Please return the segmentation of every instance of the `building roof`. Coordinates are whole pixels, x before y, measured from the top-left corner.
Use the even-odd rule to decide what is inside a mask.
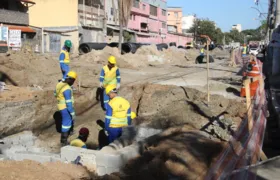
[[[9,30],[21,30],[23,32],[30,33],[34,33],[37,32],[28,26],[23,26],[9,25],[5,25],[7,26]]]
[[[36,3],[30,0],[16,0],[18,1],[26,3],[35,4],[36,4]]]

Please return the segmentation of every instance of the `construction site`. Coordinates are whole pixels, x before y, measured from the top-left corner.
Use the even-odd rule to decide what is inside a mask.
[[[233,16],[225,8],[242,10],[253,3],[253,9],[258,11],[261,24],[243,30],[241,24],[229,25],[230,30],[226,29],[207,17],[200,17],[196,14],[183,15],[189,7],[198,12],[192,3],[178,7],[175,1],[157,0],[66,0],[54,1],[32,0],[3,0],[0,4],[0,180],[152,180],[209,180],[240,179],[277,180],[280,176],[280,138],[279,134],[280,124],[279,66],[280,2],[273,0],[267,2],[268,13],[260,12],[260,1],[255,1],[240,7],[235,7],[235,3],[224,5],[223,17],[233,22]],[[204,2],[203,6],[211,9],[215,3]]]
[[[11,169],[20,167],[21,175],[16,173],[18,179],[48,179],[61,177],[61,179],[88,179],[113,173],[110,177],[114,179],[165,179],[171,176],[187,179],[203,179],[211,166],[223,150],[233,134],[238,128],[247,111],[245,101],[239,94],[242,83],[242,67],[238,66],[233,67],[229,51],[217,49],[209,52],[215,58],[215,62],[209,64],[209,77],[210,101],[207,100],[207,64],[196,64],[195,59],[200,54],[198,50],[186,50],[173,47],[160,52],[153,46],[144,46],[134,54],[120,55],[118,49],[108,47],[100,51],[93,51],[87,54],[72,56],[71,68],[78,73],[78,80],[74,86],[75,107],[77,115],[75,129],[86,127],[91,131],[87,142],[89,150],[66,146],[61,149],[60,142],[60,134],[56,132],[53,115],[56,110],[56,100],[53,96],[54,84],[56,84],[61,74],[56,57],[49,55],[39,55],[27,50],[9,52],[0,56],[1,72],[7,75],[12,83],[8,84],[0,96],[1,102],[1,137],[5,137],[1,145],[2,159],[10,159],[15,161],[1,161],[1,178],[9,179]],[[100,69],[107,63],[107,58],[111,55],[116,56],[122,79],[119,95],[129,100],[132,110],[136,112],[138,117],[132,122],[133,126],[123,133],[121,139],[108,146],[97,151],[100,129],[96,121],[104,119],[104,112],[96,98],[96,91],[98,86]],[[70,164],[80,155],[84,166],[77,168]],[[69,139],[77,138],[77,130]],[[73,169],[69,175],[68,168]],[[119,158],[118,153],[123,153]]]

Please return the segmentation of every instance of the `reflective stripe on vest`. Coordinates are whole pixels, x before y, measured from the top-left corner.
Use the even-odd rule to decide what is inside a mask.
[[[116,72],[118,68],[119,67],[114,66],[116,67],[114,67],[110,70],[107,65],[103,67],[104,73],[105,73],[104,80],[103,85],[104,83],[104,88],[105,88],[109,85],[117,85],[117,78],[120,78],[118,75],[118,77],[116,76]]]
[[[127,112],[130,107],[130,106],[129,102],[125,99],[121,97],[116,97],[110,101],[109,104],[113,110],[112,117],[110,117],[106,116],[106,118],[110,119],[110,123],[109,127],[117,128],[120,127],[124,127],[128,125],[128,123],[127,116],[128,116]]]
[[[68,84],[63,82],[59,82],[56,87],[56,92],[57,104],[58,110],[62,110],[66,108],[67,108],[66,103],[68,103],[72,102],[73,105],[74,103],[74,101],[72,89]],[[71,100],[65,100],[65,98],[63,94],[65,90],[70,90],[71,92]]]
[[[61,60],[58,62],[63,63],[67,65],[71,64],[70,63],[70,57],[69,52],[68,52],[64,50],[63,50],[60,52],[65,54],[65,56],[64,60]]]

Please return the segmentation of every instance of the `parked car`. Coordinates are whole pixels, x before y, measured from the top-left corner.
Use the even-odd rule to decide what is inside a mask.
[[[250,48],[249,53],[250,54],[257,56],[255,55],[257,55],[259,50],[257,49],[259,48]]]

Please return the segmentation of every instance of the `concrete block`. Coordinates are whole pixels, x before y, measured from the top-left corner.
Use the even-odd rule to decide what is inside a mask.
[[[119,168],[117,167],[122,167],[124,162],[122,159],[122,158],[120,153],[108,153],[98,152],[96,156],[96,162],[97,166],[112,167]]]
[[[30,152],[24,151],[26,152],[16,152],[14,158],[14,160],[20,161],[23,160],[31,160],[42,163],[49,162],[51,162],[51,157],[55,157],[55,155],[54,154],[46,153],[36,153]]]
[[[13,145],[13,146],[7,149],[1,150],[2,154],[3,154],[9,158],[9,159],[13,159],[14,156],[17,151],[25,151],[28,149],[24,146],[18,145]]]
[[[71,146],[64,146],[66,147],[62,147],[61,150],[61,157],[62,161],[71,162],[73,161],[79,156],[82,149],[82,148],[75,147]]]
[[[4,155],[0,155],[0,161],[7,160],[8,158],[8,157]]]
[[[55,156],[51,156],[50,161],[51,162],[62,162],[60,155],[53,155]]]
[[[97,166],[96,173],[100,176],[106,175],[107,171],[105,166]]]
[[[34,137],[32,132],[30,131],[25,131],[23,132],[9,136],[3,139],[3,142],[6,144],[18,145],[20,144],[28,146],[32,146],[34,145],[35,137]]]
[[[79,155],[81,158],[81,163],[84,164],[94,164],[95,166],[96,158],[97,154],[99,151],[92,150],[81,148],[70,146],[66,146],[62,148],[61,149],[61,160],[64,161],[70,162],[74,161]]]
[[[151,136],[158,134],[162,132],[162,130],[150,128],[144,127],[139,127],[137,131],[136,141],[140,141]]]
[[[106,173],[109,174],[113,173],[121,171],[120,170],[120,168],[115,168],[107,167],[106,169]]]

